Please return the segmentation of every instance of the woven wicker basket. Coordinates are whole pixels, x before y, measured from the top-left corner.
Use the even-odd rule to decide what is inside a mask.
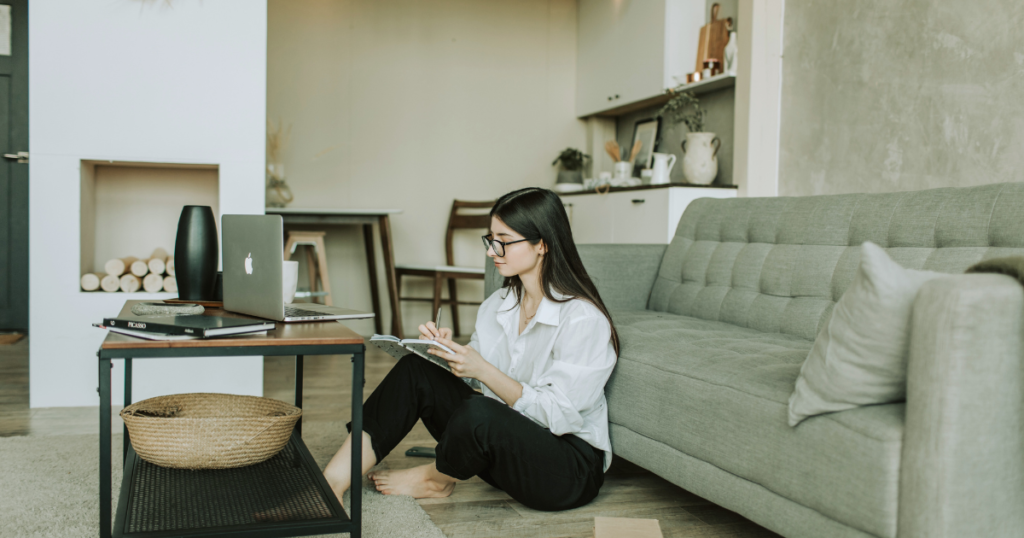
[[[292,405],[269,398],[210,393],[191,393],[156,397],[141,401],[124,408],[120,414],[129,431],[132,446],[142,459],[159,466],[184,469],[220,469],[241,467],[262,462],[272,457],[282,450],[287,443],[296,422],[301,418],[302,410]]]

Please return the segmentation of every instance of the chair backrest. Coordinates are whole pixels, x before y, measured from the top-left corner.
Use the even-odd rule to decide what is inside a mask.
[[[863,241],[871,241],[884,248],[895,261],[908,268],[959,274],[981,259],[1024,255],[1024,183],[1006,183],[964,188],[950,188],[879,194],[856,194],[779,198],[698,199],[687,207],[665,254],[649,300],[649,309],[734,324],[767,332],[780,332],[813,339],[856,273]]]
[[[446,265],[454,265],[454,256],[453,243],[454,231],[458,229],[489,229],[490,223],[490,214],[464,214],[461,210],[482,209],[489,209],[494,206],[495,201],[474,201],[454,200],[448,222],[445,244],[446,248]]]

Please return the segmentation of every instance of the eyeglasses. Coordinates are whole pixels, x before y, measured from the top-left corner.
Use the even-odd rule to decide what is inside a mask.
[[[505,246],[525,241],[529,241],[529,239],[523,239],[509,242],[505,242],[494,239],[489,239],[489,235],[485,235],[481,237],[486,249],[494,248],[493,249],[497,257],[504,257],[505,253]]]

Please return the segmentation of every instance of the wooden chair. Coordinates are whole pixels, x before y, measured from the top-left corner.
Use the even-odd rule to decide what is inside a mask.
[[[310,297],[316,302],[318,287],[324,292],[323,299],[326,305],[333,306],[324,238],[325,232],[321,231],[287,231],[287,238],[283,254],[283,259],[288,262],[298,246],[306,246],[307,266],[310,290]]]
[[[458,229],[479,229],[486,232],[490,225],[490,216],[486,214],[462,214],[459,210],[491,208],[495,201],[479,202],[454,200],[448,223],[445,244],[447,265],[438,266],[399,264],[395,267],[398,289],[401,290],[402,278],[406,276],[433,278],[434,288],[433,298],[413,297],[399,297],[399,301],[428,301],[432,303],[431,318],[435,315],[440,305],[449,305],[451,310],[450,319],[454,337],[460,335],[459,326],[458,305],[478,305],[482,302],[458,301],[456,288],[458,279],[474,279],[483,280],[485,276],[485,269],[476,267],[462,267],[454,265],[453,240],[454,231]],[[448,281],[449,299],[441,298],[442,285],[444,281]]]

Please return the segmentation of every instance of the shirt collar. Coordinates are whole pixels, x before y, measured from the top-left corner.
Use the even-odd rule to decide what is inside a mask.
[[[508,331],[512,330],[517,327],[519,311],[522,306],[515,306],[516,297],[510,288],[506,288],[505,295],[497,313],[497,318],[500,324]],[[564,303],[550,300],[545,295],[542,299],[537,311],[534,321],[554,326],[558,326],[561,309]],[[550,289],[551,295],[556,299],[561,301],[571,296],[561,294],[556,290]]]

